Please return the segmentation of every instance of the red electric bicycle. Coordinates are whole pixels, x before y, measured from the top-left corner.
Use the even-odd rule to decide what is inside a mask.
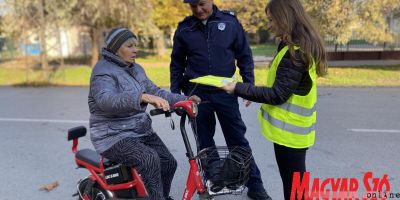
[[[201,200],[213,199],[213,196],[229,194],[240,194],[242,193],[249,178],[250,164],[252,157],[251,151],[243,147],[215,147],[207,148],[199,151],[197,155],[194,154],[185,127],[186,120],[188,120],[193,132],[197,148],[197,131],[195,118],[196,118],[198,108],[196,103],[188,100],[178,102],[174,105],[172,110],[166,112],[161,109],[155,109],[150,111],[151,116],[162,114],[169,118],[173,112],[180,116],[180,130],[185,146],[190,168],[182,200],[191,200],[196,190]],[[75,161],[79,168],[85,168],[90,172],[89,176],[77,182],[77,193],[73,195],[78,197],[79,200],[95,200],[118,199],[139,199],[148,197],[147,192],[139,173],[132,167],[126,166],[122,164],[113,162],[101,156],[93,150],[89,149],[82,149],[78,151],[78,139],[86,135],[86,128],[83,126],[68,129],[68,141],[73,140],[72,152],[75,154]],[[170,126],[174,129],[173,122]]]

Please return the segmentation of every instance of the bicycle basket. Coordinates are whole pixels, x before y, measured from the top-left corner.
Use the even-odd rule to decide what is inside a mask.
[[[213,147],[204,149],[200,151],[197,157],[199,161],[202,174],[206,184],[208,191],[210,195],[233,194],[241,194],[245,187],[244,186],[247,182],[249,178],[250,168],[250,164],[252,157],[251,150],[244,147],[236,146],[234,147]]]

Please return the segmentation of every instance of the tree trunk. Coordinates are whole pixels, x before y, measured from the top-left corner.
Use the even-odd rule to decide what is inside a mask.
[[[261,39],[259,32],[258,31],[254,33],[254,43],[256,44],[260,44],[261,42],[260,43]]]
[[[161,57],[162,56],[165,54],[166,50],[164,44],[164,36],[163,31],[157,31],[156,35],[155,36],[155,40],[154,38],[155,45],[152,45],[156,48],[155,50],[156,54]]]
[[[46,30],[46,22],[44,14],[44,4],[45,4],[44,0],[40,0],[38,5],[40,20],[39,38],[40,40],[40,53],[41,63],[41,67],[44,72],[45,79],[46,78],[48,78],[48,64],[47,51],[47,47],[46,42],[47,44],[45,32]]]
[[[169,36],[171,48],[173,45],[173,40],[176,29],[175,29],[171,27],[170,28],[170,35]]]
[[[97,62],[99,58],[99,47],[98,43],[99,37],[99,33],[98,29],[94,28],[90,28],[91,47],[91,66],[94,67],[94,66]]]

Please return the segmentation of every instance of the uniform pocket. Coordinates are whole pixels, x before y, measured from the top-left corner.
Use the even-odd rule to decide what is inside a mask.
[[[219,22],[217,23],[213,23],[213,26],[211,30],[212,32],[210,35],[214,45],[215,45],[216,48],[225,49],[226,49],[232,46],[233,43],[235,38],[236,38],[232,28],[233,28],[231,23],[227,22]]]

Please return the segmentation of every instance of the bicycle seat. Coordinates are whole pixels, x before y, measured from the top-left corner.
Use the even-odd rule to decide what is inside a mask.
[[[98,168],[100,168],[100,162],[101,156],[95,151],[91,149],[81,149],[83,150],[79,150],[75,155],[76,158],[85,162],[89,164]],[[114,163],[106,158],[103,158],[103,164],[104,168],[106,168],[112,166]]]

